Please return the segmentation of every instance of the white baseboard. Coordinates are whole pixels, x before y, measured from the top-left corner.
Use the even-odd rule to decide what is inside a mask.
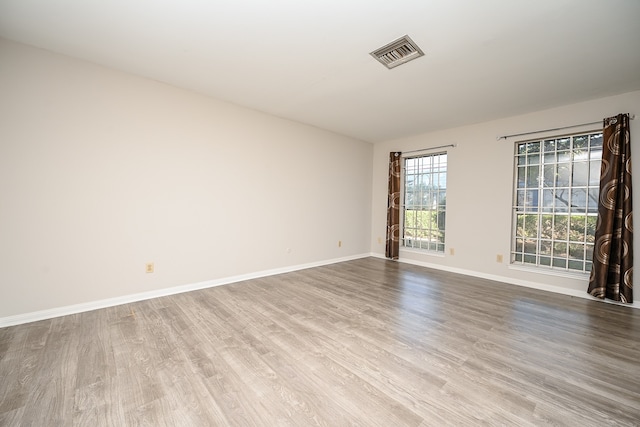
[[[451,267],[408,259],[398,259],[397,261],[409,264],[416,265],[459,274],[506,283],[550,292],[588,299],[590,300],[639,309],[640,309],[640,301],[635,301],[631,304],[621,304],[614,301],[600,299],[593,297],[585,291],[571,289],[535,282],[528,281],[502,276],[482,273],[475,271]],[[383,259],[388,259],[381,254],[371,253],[370,256]]]
[[[326,265],[368,257],[386,259],[383,255],[376,253],[368,253],[290,266],[223,278],[174,287],[106,299],[5,317],[0,318],[0,328],[63,316],[155,298],[224,285],[252,279],[270,276]],[[586,292],[549,285],[502,276],[482,273],[474,271],[407,259],[398,259],[399,262],[461,274],[540,290],[578,297],[591,300],[640,309],[640,302],[636,301],[632,304],[620,304],[607,300],[603,300],[592,297]]]
[[[127,295],[106,299],[22,314],[4,317],[0,318],[0,328],[84,312],[155,298],[208,288],[264,277],[296,271],[326,265],[368,257],[368,253],[285,267],[267,270],[196,283],[146,292]]]

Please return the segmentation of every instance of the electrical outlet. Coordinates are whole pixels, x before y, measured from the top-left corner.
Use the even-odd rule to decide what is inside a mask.
[[[382,244],[383,242],[382,237],[378,237],[377,240],[378,244]]]
[[[496,261],[499,263],[503,263],[503,255],[501,254],[497,254],[496,257]]]
[[[340,239],[338,242],[338,247],[341,247],[342,246],[342,242]]]
[[[148,273],[153,273],[154,271],[154,263],[146,263],[145,266],[145,272]]]
[[[450,248],[449,251],[450,255],[453,256],[455,255],[455,250],[454,248]]]

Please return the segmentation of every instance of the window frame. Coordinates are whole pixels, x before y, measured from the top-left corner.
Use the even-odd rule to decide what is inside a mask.
[[[512,191],[512,223],[510,241],[510,267],[566,276],[584,276],[590,273],[594,243],[593,234],[597,220],[600,172],[603,133],[601,129],[594,129],[518,141],[514,141]],[[519,147],[531,143],[539,143],[539,166],[536,186],[529,185],[529,175],[528,166],[537,164],[528,162],[529,152],[519,153]],[[526,216],[537,216],[537,222],[534,226],[537,234],[532,238],[523,232],[518,236],[518,226],[526,227]],[[566,217],[566,238],[555,239],[556,218]],[[565,207],[557,208],[556,194],[559,190],[568,191],[569,198]],[[585,183],[575,183],[577,167],[587,167]],[[573,196],[584,190],[584,205],[573,206]],[[568,177],[566,183],[559,184],[560,169],[562,165],[570,167],[565,173]],[[547,143],[554,144],[569,139],[568,148],[562,148],[558,145],[551,151],[547,151]],[[583,245],[582,259],[571,255],[571,246],[576,247]],[[572,218],[584,218],[582,228],[572,228]],[[535,253],[527,252],[525,243],[535,241]],[[582,232],[583,240],[572,240],[572,234],[577,229]],[[544,230],[543,221],[548,220],[550,216],[552,221],[551,232]],[[576,139],[587,138],[586,147],[575,147]],[[553,185],[549,186],[546,175],[550,169],[553,173]],[[565,244],[564,255],[556,255],[556,244],[560,247]],[[552,209],[546,205],[545,197],[551,192]],[[586,149],[586,159],[576,159],[575,155]],[[536,203],[528,206],[529,195],[536,197]],[[551,247],[549,254],[541,249],[543,243]],[[551,162],[545,162],[546,155],[553,155],[555,160]],[[566,260],[564,267],[556,264],[556,260]],[[600,141],[596,146],[591,144],[598,136]],[[568,155],[568,161],[561,161],[561,155]],[[518,181],[524,177],[525,185],[520,186]],[[591,155],[599,148],[599,157]],[[519,174],[521,168],[525,170],[526,175]],[[574,268],[581,262],[583,268]],[[520,158],[524,158],[524,163],[519,163]],[[530,262],[533,256],[536,262]],[[521,215],[523,223],[519,224]],[[518,247],[521,240],[522,248]]]
[[[446,248],[446,205],[447,179],[449,164],[449,158],[447,149],[438,152],[418,154],[407,156],[402,156],[401,171],[401,199],[400,208],[401,212],[400,219],[400,249],[404,251],[414,251],[418,253],[427,254],[437,256],[444,256]],[[443,193],[444,199],[444,203],[440,203],[440,200],[434,200],[437,202],[435,210],[432,209],[428,212],[435,212],[436,218],[436,228],[432,227],[428,229],[412,227],[416,230],[425,230],[431,234],[435,229],[442,233],[442,242],[427,242],[427,247],[423,247],[425,243],[421,241],[418,246],[413,245],[407,246],[406,242],[411,239],[406,238],[406,228],[407,194],[406,190],[407,174],[407,161],[415,159],[434,158],[439,156],[445,156],[444,167],[444,171],[430,167],[428,174],[437,174],[444,173],[444,189],[439,188],[440,180],[438,178],[438,185],[437,194]],[[442,221],[443,225],[441,229],[437,228],[440,218],[440,210],[442,215]],[[435,250],[428,247],[433,244],[435,245]],[[440,209],[441,205],[444,208]],[[419,240],[414,238],[415,241]]]

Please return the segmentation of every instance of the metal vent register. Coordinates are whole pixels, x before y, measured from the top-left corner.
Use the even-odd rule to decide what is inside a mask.
[[[419,57],[424,55],[424,53],[410,38],[410,36],[404,36],[372,52],[370,54],[389,69],[393,68]]]

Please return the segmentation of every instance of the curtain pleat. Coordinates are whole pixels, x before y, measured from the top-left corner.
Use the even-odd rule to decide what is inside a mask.
[[[633,252],[632,197],[632,180],[630,144],[629,117],[627,113],[604,119],[603,144],[597,226],[595,234],[595,244],[592,269],[589,282],[588,291],[591,295],[602,299],[606,298],[623,303],[633,303],[632,292]]]
[[[388,190],[387,225],[386,238],[386,249],[385,253],[386,257],[395,260],[399,258],[400,224],[400,200],[401,152],[390,152],[389,167]]]

